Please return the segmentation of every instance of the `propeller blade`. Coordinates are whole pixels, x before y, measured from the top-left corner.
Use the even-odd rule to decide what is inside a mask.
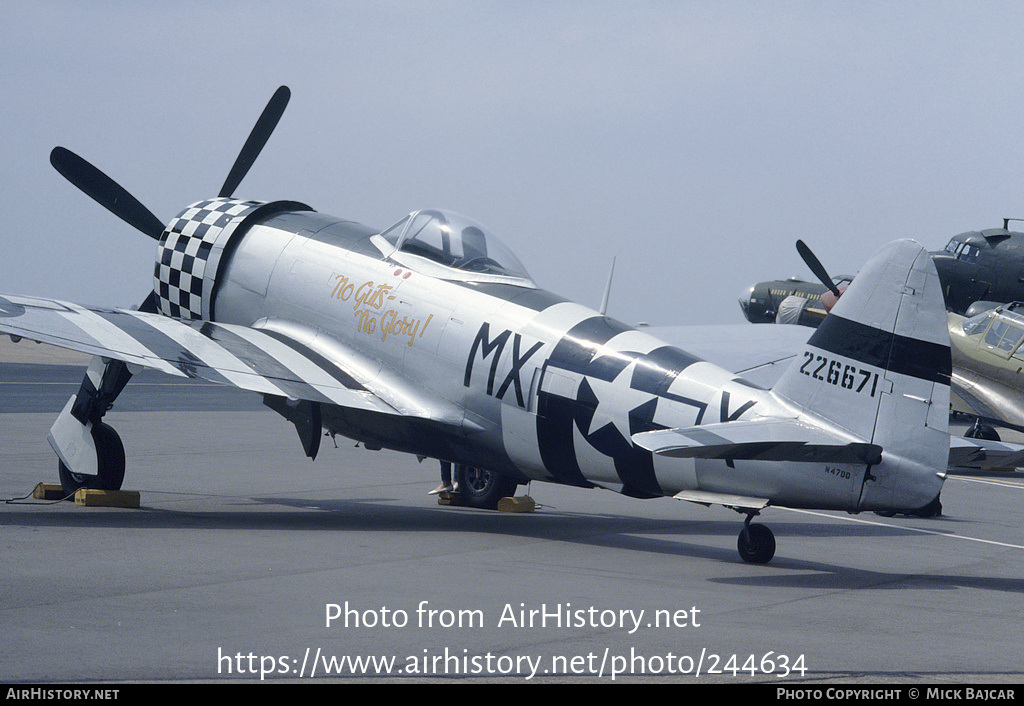
[[[280,86],[271,98],[249,136],[237,158],[218,196],[224,198],[231,197],[235,190],[247,173],[269,139],[284,111],[290,98],[290,91],[287,86]]]
[[[150,211],[122,187],[94,166],[71,151],[59,146],[51,150],[50,161],[53,167],[69,181],[101,205],[140,231],[157,240],[161,238],[164,228],[163,223]]]
[[[159,313],[158,296],[155,290],[149,292],[149,293],[137,310],[140,311],[150,313]]]
[[[807,245],[801,240],[797,240],[796,247],[800,255],[809,268],[828,290],[830,291],[838,298],[841,293],[823,266]]]

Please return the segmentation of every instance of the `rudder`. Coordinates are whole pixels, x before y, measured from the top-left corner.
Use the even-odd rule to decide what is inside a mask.
[[[897,478],[901,469],[931,477],[945,472],[949,453],[948,420],[951,362],[947,317],[937,272],[927,252],[916,243],[905,239],[884,247],[869,260],[772,391],[777,398],[804,413],[825,420],[870,443],[881,446],[886,462],[868,472],[860,505],[866,509],[891,506],[898,494],[904,503],[925,505],[937,494],[936,484],[927,479],[916,493]]]

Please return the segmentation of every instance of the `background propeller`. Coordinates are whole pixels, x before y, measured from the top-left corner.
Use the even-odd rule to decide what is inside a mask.
[[[830,312],[840,297],[842,292],[835,284],[831,277],[818,259],[806,244],[801,240],[797,240],[796,245],[798,252],[809,268],[828,290],[828,291],[821,296],[821,301],[826,312]]]
[[[801,240],[797,240],[796,244],[797,250],[800,255],[809,268],[828,290],[830,291],[838,298],[841,293],[824,267],[806,244]]]

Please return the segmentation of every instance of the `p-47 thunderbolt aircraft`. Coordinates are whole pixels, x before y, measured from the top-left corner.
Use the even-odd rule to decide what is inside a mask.
[[[530,480],[609,489],[640,498],[670,496],[705,504],[721,504],[747,515],[737,543],[743,560],[764,564],[775,554],[775,539],[768,528],[750,521],[768,506],[858,511],[908,511],[936,502],[943,483],[949,450],[950,349],[942,294],[934,266],[922,247],[905,240],[876,253],[771,390],[637,329],[538,288],[514,255],[486,228],[458,214],[439,210],[417,210],[383,231],[319,213],[298,202],[239,200],[232,195],[277,123],[290,94],[283,86],[270,101],[218,196],[189,206],[166,225],[102,172],[64,148],[55,148],[50,159],[57,170],[102,205],[158,242],[152,292],[137,310],[90,308],[51,299],[0,295],[0,332],[93,354],[79,392],[70,399],[48,434],[66,491],[81,486],[119,489],[126,464],[119,436],[101,420],[132,375],[145,367],[262,393],[265,403],[295,425],[307,456],[315,457],[324,430],[356,439],[369,448],[387,448],[459,464],[466,469],[462,486],[471,503],[485,506]]]

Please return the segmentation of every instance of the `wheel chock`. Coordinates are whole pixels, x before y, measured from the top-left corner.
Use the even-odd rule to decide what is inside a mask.
[[[33,499],[46,500],[60,500],[67,497],[61,485],[38,483],[35,487],[32,494]]]
[[[111,491],[81,488],[75,494],[75,504],[80,506],[107,507],[138,508],[140,503],[140,495],[138,491]]]
[[[504,512],[514,512],[521,513],[534,511],[536,506],[532,497],[528,496],[510,497],[504,497],[499,500],[497,506],[498,510]]]
[[[445,506],[464,506],[465,504],[462,500],[462,495],[458,492],[447,491],[438,494],[438,504]]]

